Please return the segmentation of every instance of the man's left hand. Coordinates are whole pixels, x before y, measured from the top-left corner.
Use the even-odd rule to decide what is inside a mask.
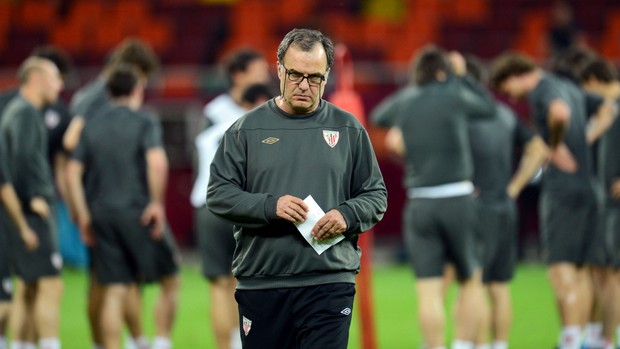
[[[341,213],[337,209],[332,209],[325,214],[315,225],[312,230],[315,240],[319,241],[333,238],[343,233],[347,230],[347,225],[345,220]]]

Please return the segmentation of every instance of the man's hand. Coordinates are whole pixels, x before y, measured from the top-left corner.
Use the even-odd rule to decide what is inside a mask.
[[[159,203],[155,202],[151,202],[144,210],[141,217],[141,223],[145,226],[151,225],[152,226],[150,234],[153,239],[158,240],[162,238],[165,224],[165,210],[163,206]]]
[[[284,195],[277,200],[276,209],[276,215],[277,217],[293,223],[304,222],[307,216],[308,206],[304,203],[302,199],[295,197],[291,195]]]
[[[452,69],[455,75],[462,77],[466,75],[467,71],[466,62],[465,58],[459,52],[455,51],[452,51],[448,53],[448,59],[452,67]]]
[[[39,240],[35,232],[28,226],[27,225],[24,229],[20,230],[20,235],[24,243],[27,250],[31,252],[37,249],[39,245]]]
[[[325,214],[315,225],[312,230],[315,240],[319,241],[333,238],[343,233],[347,230],[347,225],[345,220],[341,213],[337,209],[332,209]]]
[[[550,163],[560,170],[564,172],[571,173],[575,173],[578,169],[578,165],[573,155],[568,148],[565,143],[560,143],[556,149],[551,151],[550,156]]]
[[[610,192],[611,195],[614,200],[619,201],[620,201],[620,178],[615,178],[611,185]]]
[[[92,227],[92,224],[90,218],[83,218],[78,220],[78,224],[82,240],[87,246],[92,247],[95,245],[95,241],[94,234]]]
[[[46,201],[46,200],[41,197],[38,196],[31,199],[30,206],[31,211],[37,214],[41,217],[43,218],[47,218],[49,216],[50,212],[50,208]]]

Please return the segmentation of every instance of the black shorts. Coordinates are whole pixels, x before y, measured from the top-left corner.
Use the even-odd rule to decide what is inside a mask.
[[[239,315],[241,330],[241,338],[244,349],[285,348],[306,349],[326,348],[333,349],[346,349],[348,345],[349,330],[351,322],[355,291],[355,285],[347,283],[336,283],[296,288],[286,288],[259,290],[237,290],[235,294],[239,309]]]
[[[602,198],[593,190],[555,192],[543,191],[540,197],[540,211],[542,244],[547,255],[546,259],[549,264],[565,262],[580,266],[587,264],[592,264],[602,266],[608,265],[610,257],[605,246],[603,223],[603,205]]]
[[[16,233],[9,224],[8,217],[4,211],[4,208],[0,207],[0,302],[10,301],[12,297],[12,280],[10,270],[9,245],[9,234],[16,234]]]
[[[142,210],[125,210],[97,210],[92,213],[92,224],[95,236],[95,245],[91,251],[91,257],[98,282],[103,285],[117,283],[126,284],[148,280],[153,280],[157,278],[157,272],[155,262],[155,245],[151,239],[149,227],[142,226],[140,219]]]
[[[620,269],[620,207],[607,207],[605,214],[605,220],[606,222],[605,229],[610,240],[609,245],[611,250],[610,253],[612,261],[612,266],[616,269]]]
[[[35,233],[39,241],[38,249],[32,251],[28,251],[22,239],[16,231],[9,234],[9,242],[11,259],[11,263],[15,275],[26,283],[33,283],[44,277],[54,277],[59,276],[62,266],[62,259],[57,247],[55,226],[53,211],[47,218],[43,218],[36,214],[31,212],[24,212],[28,224]]]
[[[483,268],[483,280],[485,283],[496,282],[508,282],[513,278],[516,265],[517,255],[517,209],[514,201],[508,198],[503,201],[487,202],[483,200],[479,199],[477,203],[478,211],[476,226],[476,230],[481,251],[480,256]]]
[[[448,263],[453,263],[456,269],[459,280],[468,279],[479,265],[479,260],[475,232],[474,228],[476,211],[474,199],[470,196],[461,196],[448,198],[430,199],[423,198],[409,199],[405,209],[403,217],[405,230],[405,239],[416,277],[421,278],[441,277],[444,272],[444,266]]]
[[[164,228],[164,234],[161,240],[151,240],[154,246],[154,260],[157,280],[145,280],[148,282],[155,282],[165,277],[172,276],[178,273],[180,262],[180,254],[170,226],[167,223]]]
[[[196,209],[196,229],[202,260],[202,270],[203,274],[206,278],[211,280],[219,277],[232,275],[232,262],[236,244],[233,233],[233,225],[216,216],[208,210],[206,206]]]

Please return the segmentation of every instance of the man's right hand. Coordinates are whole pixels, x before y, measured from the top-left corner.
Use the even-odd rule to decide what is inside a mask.
[[[293,223],[304,222],[307,216],[308,206],[304,203],[302,199],[295,197],[291,195],[284,195],[277,200],[276,211],[276,215],[277,217]]]
[[[50,208],[46,200],[41,197],[38,196],[31,199],[30,206],[31,211],[43,218],[47,218],[49,216],[50,212]]]
[[[560,170],[569,173],[573,173],[577,172],[578,168],[578,164],[573,155],[566,145],[565,143],[561,143],[556,149],[551,151],[550,156],[550,163]]]
[[[36,250],[39,245],[39,241],[37,235],[28,225],[20,230],[20,235],[24,243],[27,250],[31,252],[32,251]]]

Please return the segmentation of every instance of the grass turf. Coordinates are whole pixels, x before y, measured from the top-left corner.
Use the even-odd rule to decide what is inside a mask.
[[[379,348],[395,349],[416,348],[422,343],[416,315],[416,301],[414,293],[414,279],[409,267],[402,265],[382,265],[374,268],[373,279],[374,306],[376,333]],[[537,264],[524,264],[519,266],[516,277],[511,286],[514,306],[514,318],[510,343],[511,348],[551,348],[555,344],[559,327],[551,290],[547,280],[545,267]],[[174,347],[178,349],[198,349],[215,347],[208,317],[209,308],[208,285],[201,276],[197,266],[187,265],[182,268],[182,286],[178,313],[173,338]],[[83,271],[67,269],[63,272],[65,287],[61,316],[61,340],[64,348],[90,348],[87,319],[85,314],[87,279]],[[146,333],[152,338],[153,332],[152,309],[158,290],[156,286],[147,286],[144,291],[144,325]],[[354,311],[354,317],[350,333],[349,349],[361,348],[358,321]],[[452,288],[448,297],[448,304],[454,299],[456,290]],[[448,339],[451,335],[451,326],[448,326]],[[450,319],[450,309],[446,317]]]

